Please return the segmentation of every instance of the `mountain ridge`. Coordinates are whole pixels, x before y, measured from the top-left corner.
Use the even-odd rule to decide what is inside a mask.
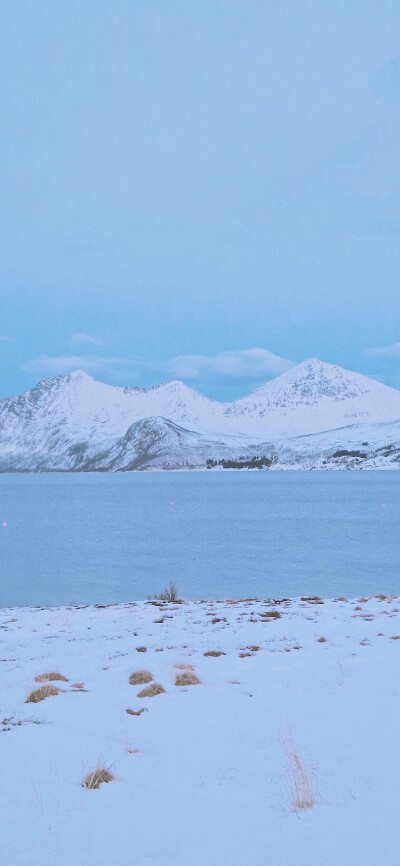
[[[160,383],[146,390],[135,386],[121,387],[99,382],[83,371],[43,379],[33,388],[16,397],[0,400],[0,471],[120,471],[128,468],[155,469],[202,468],[226,460],[248,461],[258,454],[268,457],[274,468],[359,468],[399,467],[397,447],[400,439],[400,391],[360,374],[314,359],[306,360],[256,389],[248,395],[227,404],[214,400],[178,380]],[[361,459],[356,453],[364,453],[370,439],[369,453]],[[341,464],[336,452],[345,451]]]

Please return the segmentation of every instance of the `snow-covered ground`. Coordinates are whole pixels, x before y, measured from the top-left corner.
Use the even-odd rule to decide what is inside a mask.
[[[399,603],[395,597],[354,601],[198,602],[158,607],[148,603],[101,607],[1,610],[0,622],[1,719],[0,834],[1,863],[35,866],[123,866],[152,863],[162,866],[314,866],[372,866],[397,862],[399,842],[398,799],[400,772],[399,730],[400,672]],[[69,680],[56,683],[63,691],[38,703],[25,703],[38,675],[57,671]],[[129,685],[130,673],[145,668],[166,692],[146,699],[137,697],[144,685]],[[95,791],[81,787],[82,780],[101,761],[116,778]],[[202,683],[183,687],[174,684],[189,664]],[[296,784],[315,803],[309,808],[296,808]],[[275,619],[261,614],[276,610]],[[219,656],[204,656],[209,651],[222,652]],[[140,716],[128,713],[144,708]]]

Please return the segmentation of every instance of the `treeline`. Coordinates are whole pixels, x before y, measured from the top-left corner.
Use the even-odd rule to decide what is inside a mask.
[[[217,461],[212,459],[207,460],[206,465],[208,469],[214,468],[220,466],[225,469],[259,469],[268,468],[272,465],[273,461],[271,458],[254,456],[250,459],[240,458],[236,460],[232,459],[222,459]]]

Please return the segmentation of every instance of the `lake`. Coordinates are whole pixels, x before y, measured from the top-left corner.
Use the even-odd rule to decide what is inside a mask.
[[[397,471],[277,472],[222,472],[165,473],[0,475],[0,606],[52,605],[121,602],[143,599],[162,588],[171,580],[176,581],[182,598],[278,597],[316,594],[326,596],[400,592],[400,475]]]

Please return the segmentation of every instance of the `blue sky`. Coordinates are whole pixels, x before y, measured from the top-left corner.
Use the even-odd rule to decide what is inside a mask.
[[[232,399],[307,357],[316,356],[400,386],[400,6],[390,0],[326,0],[322,3],[290,0],[60,0],[2,0],[0,42],[2,136],[0,143],[0,292],[0,397],[23,391],[46,376],[81,368],[109,383],[148,385],[177,376],[214,397]]]

